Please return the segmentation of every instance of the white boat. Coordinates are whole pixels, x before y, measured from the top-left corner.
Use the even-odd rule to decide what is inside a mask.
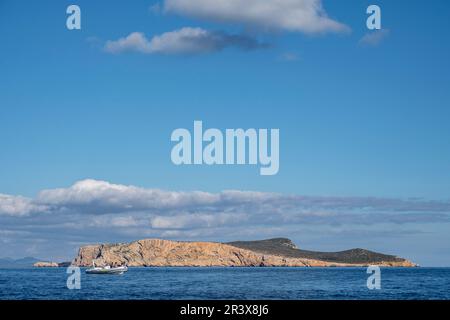
[[[119,274],[117,275],[123,274],[123,273],[128,271],[128,270],[127,266],[112,267],[110,266],[96,267],[94,263],[93,262],[93,267],[89,269],[86,270],[86,273],[89,274]]]

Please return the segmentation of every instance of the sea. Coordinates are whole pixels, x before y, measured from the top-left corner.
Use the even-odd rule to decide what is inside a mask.
[[[295,300],[301,299],[326,300],[343,300],[358,299],[371,300],[450,299],[450,268],[380,268],[380,289],[369,289],[367,283],[370,276],[365,268],[274,268],[270,267],[240,268],[215,268],[154,267],[150,268],[129,268],[128,272],[122,275],[88,275],[83,268],[77,273],[68,274],[66,268],[44,268],[0,269],[0,300],[33,300],[37,299],[80,300],[125,300],[148,299],[152,300],[205,299],[224,299],[251,300],[272,299]],[[76,279],[68,278],[75,275]]]

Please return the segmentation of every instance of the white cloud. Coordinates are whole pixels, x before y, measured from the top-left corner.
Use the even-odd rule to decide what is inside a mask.
[[[202,228],[211,228],[244,222],[249,216],[245,214],[227,213],[211,213],[207,214],[201,213],[183,213],[172,216],[155,216],[150,219],[150,224],[152,228],[159,229],[179,229]]]
[[[110,182],[87,179],[78,182],[68,188],[51,189],[40,192],[36,200],[37,202],[61,208],[90,208],[92,212],[117,212],[158,209],[167,209],[181,207],[187,207],[195,205],[207,205],[212,204],[218,200],[219,195],[199,191],[187,192],[174,192],[157,189],[146,189],[133,186],[129,186],[109,183]]]
[[[112,226],[119,227],[133,227],[138,226],[140,225],[138,221],[132,216],[125,216],[123,217],[115,217],[111,219],[111,222]]]
[[[349,27],[328,17],[328,16],[323,8],[321,0],[165,0],[165,4],[164,8],[166,12],[189,16],[209,20],[227,23],[234,23],[266,29],[277,29],[296,32],[301,32],[311,34],[329,32],[349,32]]]
[[[149,39],[142,33],[138,32],[134,32],[123,38],[107,41],[105,45],[105,51],[112,53],[119,53],[129,51],[133,51],[148,54],[199,54],[219,51],[228,47],[232,47],[247,50],[266,47],[267,45],[259,43],[257,40],[243,35],[230,35],[223,32],[213,32],[198,28],[185,27],[174,31],[166,32]]]
[[[144,226],[148,226],[148,222],[147,224],[138,217],[133,216],[128,214],[124,215],[116,214],[118,215],[105,215],[95,216],[91,217],[80,223],[81,225],[89,227],[93,227],[106,228],[110,227],[125,228]]]
[[[20,196],[15,196],[0,194],[0,215],[20,216],[24,216],[34,212],[45,211],[48,209],[46,205],[38,205],[34,203],[32,199],[27,198]]]
[[[360,39],[360,44],[368,46],[376,46],[378,45],[389,36],[390,32],[388,29],[382,29],[380,30],[376,30],[366,34]]]
[[[105,49],[107,52],[114,53],[118,53],[126,51],[137,51],[143,53],[152,53],[153,51],[150,43],[143,33],[137,32],[133,32],[126,37],[113,41],[110,40],[106,42]]]

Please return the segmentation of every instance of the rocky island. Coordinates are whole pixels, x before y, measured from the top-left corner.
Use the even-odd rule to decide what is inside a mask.
[[[396,267],[416,267],[413,262],[396,256],[383,254],[362,249],[354,249],[337,252],[318,252],[299,249],[291,240],[284,238],[253,241],[241,241],[225,243],[209,242],[187,242],[156,239],[145,239],[129,243],[88,245],[80,248],[77,257],[72,261],[72,265],[82,267],[91,266],[94,261],[96,265],[126,265],[132,267],[162,267],[169,266],[202,267],[224,266],[233,267],[276,267],[280,266],[291,267],[349,267],[374,265]]]
[[[63,267],[67,267],[71,265],[71,262],[63,262],[57,263],[59,262],[43,261],[38,261],[33,264],[34,267],[43,268],[52,268]]]
[[[43,261],[39,261],[33,264],[34,267],[42,268],[55,267],[59,267],[59,264],[55,262]]]

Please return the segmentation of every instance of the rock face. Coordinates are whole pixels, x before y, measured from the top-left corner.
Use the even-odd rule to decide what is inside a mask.
[[[79,250],[78,256],[71,263],[76,266],[91,266],[94,261],[96,265],[107,265],[116,266],[121,265],[150,267],[155,266],[187,266],[191,267],[222,266],[246,267],[251,266],[286,266],[301,267],[318,266],[322,267],[333,266],[365,266],[372,263],[347,263],[343,261],[327,261],[297,256],[298,257],[280,255],[275,252],[269,254],[250,250],[229,244],[209,242],[185,242],[156,239],[146,239],[130,243],[120,244],[103,244],[83,246]],[[374,264],[382,266],[394,266],[411,267],[416,265],[407,260],[390,256],[385,256],[396,258],[385,261],[378,261]],[[284,248],[298,250],[293,243],[289,241],[290,245],[284,244]]]

